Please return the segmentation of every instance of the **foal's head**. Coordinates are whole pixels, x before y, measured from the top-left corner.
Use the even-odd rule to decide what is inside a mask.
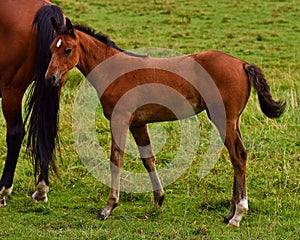
[[[51,86],[61,86],[65,82],[67,75],[68,71],[77,65],[79,60],[79,42],[76,35],[74,28],[71,22],[67,17],[66,21],[66,25],[62,26],[57,23],[56,19],[52,18],[52,25],[54,30],[57,35],[53,41],[50,47],[51,53],[52,53],[52,57],[47,70],[45,78],[48,85]]]

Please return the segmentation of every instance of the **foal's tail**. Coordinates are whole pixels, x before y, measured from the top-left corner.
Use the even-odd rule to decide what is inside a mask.
[[[253,85],[257,92],[260,105],[263,112],[267,117],[272,118],[277,118],[281,116],[284,112],[285,111],[286,103],[282,101],[277,101],[273,100],[273,99],[270,92],[270,88],[264,76],[259,67],[252,65],[250,65],[246,64],[245,66],[244,64],[244,69],[248,76],[249,81]]]
[[[34,82],[30,90],[30,92],[26,102],[26,112],[25,123],[28,119],[28,139],[27,148],[34,159],[35,169],[35,176],[40,173],[40,169],[48,169],[49,164],[56,171],[53,156],[55,148],[55,143],[57,139],[58,120],[59,100],[60,89],[56,88],[47,87],[45,80],[45,74],[51,58],[50,46],[54,38],[54,34],[51,23],[51,17],[55,17],[60,24],[64,24],[64,16],[62,11],[59,7],[52,5],[46,5],[39,9],[35,16],[32,26],[37,35],[37,44],[36,61]]]

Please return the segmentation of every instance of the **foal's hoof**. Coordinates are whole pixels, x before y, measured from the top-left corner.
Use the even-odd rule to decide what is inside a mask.
[[[233,218],[234,214],[235,211],[233,209],[231,210],[230,211],[224,218],[224,223],[228,224],[231,219]]]
[[[231,217],[225,216],[224,219],[224,223],[228,224],[230,220],[233,216],[233,214]]]
[[[109,205],[105,206],[103,210],[101,212],[100,211],[96,217],[97,220],[106,220],[112,211],[117,205],[116,203],[114,207],[112,207]]]
[[[156,191],[158,192],[154,192],[154,200],[156,204],[160,207],[162,207],[163,201],[164,203],[164,198],[165,196],[163,191]]]
[[[237,224],[231,223],[233,222],[228,222],[227,226],[230,227],[237,227],[238,228],[239,227],[239,223]]]
[[[103,214],[99,213],[96,217],[97,220],[106,220],[108,216],[104,216]]]
[[[229,227],[239,227],[239,222],[233,221],[232,218],[233,220],[233,216],[230,215],[234,215],[230,213],[228,215],[224,217],[224,222],[227,223],[228,228]]]
[[[156,200],[156,204],[157,203],[159,207],[162,207],[164,200],[164,196],[160,197],[162,198]]]

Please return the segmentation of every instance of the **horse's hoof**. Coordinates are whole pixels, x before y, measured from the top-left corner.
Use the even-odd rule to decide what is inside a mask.
[[[36,202],[47,202],[48,200],[47,193],[49,192],[49,188],[46,184],[44,180],[40,182],[39,182],[37,186],[37,191],[32,194],[32,199]]]
[[[5,197],[10,195],[11,194],[13,189],[13,184],[10,188],[6,188],[3,186],[0,192],[0,207],[3,207],[7,205],[5,198]]]
[[[47,195],[43,195],[41,196],[38,192],[37,190],[36,192],[32,194],[32,197],[33,201],[37,203],[38,202],[47,202],[48,200],[48,199]]]
[[[0,199],[0,207],[3,207],[7,205],[5,198],[4,197]]]

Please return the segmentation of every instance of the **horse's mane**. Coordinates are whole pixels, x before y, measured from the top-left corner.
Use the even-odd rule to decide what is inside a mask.
[[[140,57],[148,57],[144,55],[142,55],[136,54],[122,49],[115,44],[112,40],[110,40],[108,36],[102,33],[96,33],[96,30],[86,25],[82,24],[75,24],[74,27],[77,30],[83,32],[96,39],[107,45],[107,46],[112,47],[131,56]]]

